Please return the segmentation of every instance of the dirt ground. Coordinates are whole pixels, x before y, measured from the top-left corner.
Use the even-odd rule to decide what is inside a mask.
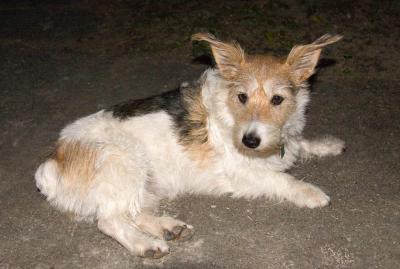
[[[398,41],[400,33],[400,1],[194,1],[35,1],[27,1],[1,1],[0,7],[0,268],[400,268],[400,179],[399,168],[400,146],[400,62]],[[343,156],[306,161],[290,171],[293,175],[322,187],[330,194],[333,203],[328,207],[314,210],[300,209],[284,202],[207,197],[183,197],[177,200],[163,202],[159,213],[175,216],[195,226],[196,234],[192,240],[181,244],[171,244],[171,254],[157,261],[150,261],[132,256],[118,243],[99,232],[93,223],[79,223],[56,211],[37,193],[33,180],[34,172],[53,145],[61,128],[75,119],[129,98],[141,98],[176,87],[182,81],[196,79],[207,67],[200,56],[210,53],[204,46],[189,44],[190,35],[199,31],[209,31],[222,38],[238,40],[249,53],[272,53],[283,55],[295,44],[309,42],[327,32],[343,34],[345,39],[324,51],[319,73],[312,79],[312,100],[308,113],[307,138],[331,133],[347,142],[347,150]]]

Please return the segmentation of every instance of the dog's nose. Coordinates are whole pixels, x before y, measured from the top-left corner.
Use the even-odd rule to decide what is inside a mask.
[[[258,147],[261,141],[261,139],[257,136],[255,134],[249,133],[251,134],[245,134],[242,139],[242,142],[245,146],[249,148],[253,148],[253,149]]]

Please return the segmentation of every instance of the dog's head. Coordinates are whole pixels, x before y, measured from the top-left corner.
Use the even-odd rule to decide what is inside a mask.
[[[284,125],[296,110],[299,90],[305,87],[307,79],[314,73],[322,48],[341,39],[341,36],[333,35],[324,35],[311,44],[294,46],[288,56],[284,59],[266,55],[247,55],[237,42],[228,43],[218,40],[210,33],[198,33],[193,36],[192,40],[209,42],[220,75],[226,82],[226,89],[217,89],[225,91],[225,105],[228,107],[234,123],[232,127],[234,144],[240,150],[248,153],[266,155],[274,153],[279,149]]]

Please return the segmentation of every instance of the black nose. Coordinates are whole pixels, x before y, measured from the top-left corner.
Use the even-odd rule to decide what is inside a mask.
[[[255,134],[249,133],[251,134],[245,134],[242,139],[242,143],[247,147],[250,148],[257,148],[259,145],[261,141],[261,139],[257,136]]]

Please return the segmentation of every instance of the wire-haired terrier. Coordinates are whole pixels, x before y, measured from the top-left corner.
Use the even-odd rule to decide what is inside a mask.
[[[331,136],[311,141],[303,138],[302,133],[305,123],[305,112],[309,99],[307,79],[314,73],[322,48],[341,39],[338,35],[324,35],[311,44],[294,46],[286,58],[279,58],[267,55],[247,55],[237,42],[222,42],[209,33],[197,33],[191,39],[209,42],[217,67],[205,71],[199,80],[192,84],[184,84],[178,89],[145,99],[128,101],[77,120],[62,130],[53,155],[36,170],[35,178],[37,187],[52,205],[61,210],[71,212],[80,218],[96,220],[101,231],[115,239],[134,254],[150,258],[159,258],[170,252],[167,240],[187,240],[193,235],[193,227],[180,220],[165,216],[154,216],[152,212],[161,198],[173,198],[181,194],[230,195],[234,197],[265,197],[291,201],[297,206],[313,208],[327,206],[331,200],[320,188],[295,178],[284,172],[292,166],[298,157],[337,155],[343,152],[344,142]]]

